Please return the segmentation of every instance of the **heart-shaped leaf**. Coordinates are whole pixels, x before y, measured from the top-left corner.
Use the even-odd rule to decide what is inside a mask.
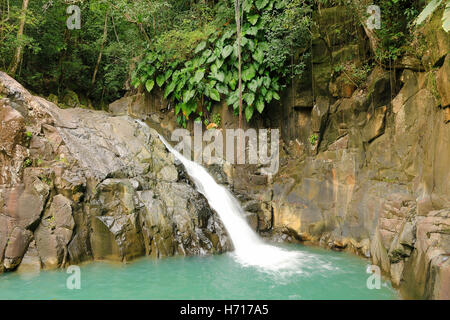
[[[245,93],[243,99],[244,97],[244,99],[248,105],[252,105],[255,99],[255,94],[253,93]]]
[[[159,74],[156,78],[156,82],[159,87],[162,87],[163,83],[164,85],[165,79],[165,75],[163,74]]]
[[[255,59],[260,65],[263,62],[264,58],[264,51],[260,48],[258,48],[253,54],[253,59]]]
[[[256,0],[255,3],[256,6],[258,10],[260,10],[264,8],[269,2],[269,0]]]
[[[250,66],[242,71],[242,80],[244,81],[248,81],[254,78],[256,74],[256,71],[252,64]]]
[[[194,81],[195,83],[199,83],[204,77],[205,71],[204,69],[198,69],[195,74],[194,77]]]
[[[255,25],[257,22],[259,18],[259,15],[257,14],[253,15],[251,15],[247,17],[247,20],[253,25]]]
[[[257,101],[256,104],[256,108],[260,114],[261,113],[262,113],[264,109],[265,106],[264,101],[261,96]]]
[[[228,45],[224,47],[222,51],[222,56],[224,59],[228,57],[232,52],[233,51],[233,47],[230,45]]]
[[[248,87],[251,91],[256,92],[258,87],[258,84],[256,80],[254,78],[248,85]]]
[[[203,50],[206,46],[206,41],[201,41],[203,42],[200,42],[194,51],[194,53],[197,53]]]
[[[195,95],[195,91],[193,90],[187,90],[183,92],[183,102],[185,103],[189,102],[191,98]]]
[[[253,113],[254,110],[252,106],[247,106],[245,110],[245,114],[247,122],[249,122],[252,117]]]
[[[177,85],[177,82],[176,81],[172,81],[166,88],[164,95],[165,100],[173,91]]]
[[[228,94],[229,91],[228,90],[227,86],[221,83],[219,83],[216,85],[216,89],[217,89],[219,93],[224,94]]]
[[[148,81],[147,79],[145,86],[147,91],[150,92],[151,92],[151,91],[153,88],[155,83],[153,79],[149,79]]]
[[[218,91],[216,90],[218,89],[213,88],[211,90],[210,88],[209,97],[213,100],[219,102],[220,100],[220,95]]]

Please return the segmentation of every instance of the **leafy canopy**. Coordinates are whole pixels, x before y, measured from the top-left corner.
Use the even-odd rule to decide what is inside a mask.
[[[178,122],[184,125],[189,118],[201,119],[205,108],[210,111],[212,104],[224,100],[237,114],[239,107],[238,76],[238,46],[233,15],[233,1],[220,1],[213,10],[205,13],[205,19],[199,26],[193,27],[191,22],[181,27],[177,26],[161,35],[153,45],[149,46],[148,51],[133,73],[132,84],[136,87],[143,85],[149,93],[154,89],[156,84],[164,92],[164,97],[173,102]],[[255,111],[262,113],[267,105],[273,100],[280,100],[280,96],[286,77],[300,74],[304,67],[303,60],[295,65],[289,65],[291,55],[300,46],[309,46],[310,7],[299,0],[243,0],[243,16],[241,40],[242,62],[243,100],[246,119],[250,121]]]

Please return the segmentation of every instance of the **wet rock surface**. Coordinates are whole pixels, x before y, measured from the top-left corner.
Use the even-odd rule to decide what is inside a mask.
[[[4,73],[0,73],[0,90],[3,97],[0,101],[1,140],[0,145],[0,271],[26,270],[39,268],[52,269],[94,259],[105,259],[127,261],[140,256],[150,255],[155,257],[218,253],[231,249],[231,243],[216,213],[212,211],[204,197],[196,191],[193,185],[186,177],[183,167],[175,164],[174,159],[159,139],[156,131],[127,116],[113,116],[103,112],[77,108],[61,109],[49,101],[33,96],[19,84]]]

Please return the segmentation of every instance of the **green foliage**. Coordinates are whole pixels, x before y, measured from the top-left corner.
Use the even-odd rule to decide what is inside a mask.
[[[127,0],[104,0],[74,1],[81,9],[81,30],[68,30],[66,26],[68,4],[63,1],[35,0],[29,2],[23,36],[17,37],[23,0],[0,0],[0,69],[7,71],[18,47],[23,47],[23,57],[15,78],[36,93],[46,96],[54,93],[61,102],[66,90],[76,91],[83,105],[88,105],[87,99],[93,100],[96,105],[104,105],[122,96],[131,87],[141,87],[150,92],[158,88],[172,101],[182,124],[190,117],[199,115],[205,108],[209,110],[212,103],[225,99],[235,108],[239,104],[237,94],[237,50],[233,0],[204,1],[152,0],[131,1]],[[245,79],[243,84],[248,120],[254,113],[254,109],[263,113],[264,106],[279,97],[286,77],[300,75],[304,67],[303,56],[292,62],[290,58],[297,49],[309,43],[310,3],[300,0],[244,0],[243,4],[242,53]],[[106,39],[103,38],[106,19]],[[95,81],[92,76],[97,69]]]
[[[212,120],[211,118],[212,123],[214,123],[219,127],[220,127],[221,121],[221,115],[218,113],[216,113],[212,115]]]
[[[26,167],[30,167],[32,164],[32,160],[28,158],[27,157],[24,161],[24,165],[25,169]]]
[[[111,1],[106,0],[72,1],[81,8],[81,30],[67,30],[66,21],[69,16],[65,11],[70,4],[63,1],[35,0],[29,1],[23,37],[17,38],[22,0],[0,0],[0,70],[8,71],[16,49],[20,45],[24,47],[23,58],[15,77],[20,82],[35,92],[45,96],[53,93],[61,98],[66,88],[75,91],[81,96],[87,97],[98,104],[110,102],[122,96],[126,92],[130,66],[136,54],[144,50],[147,42],[138,24],[127,20],[125,13],[134,21],[142,20],[142,28],[147,29],[146,23],[153,24],[152,18],[165,1],[127,1],[123,0]],[[105,16],[107,14],[107,36],[104,45],[95,83],[91,85],[93,75],[102,46]],[[163,23],[163,18],[156,21]]]
[[[405,48],[401,47],[410,39],[411,36],[408,29],[412,24],[419,12],[419,7],[417,2],[408,0],[379,0],[373,2],[380,7],[382,13],[381,24],[381,29],[375,31],[380,41],[380,46],[377,50],[376,55],[377,60],[384,62],[395,60],[399,58],[405,52]]]
[[[310,142],[312,146],[315,146],[319,138],[317,134],[312,134],[309,139]]]
[[[157,42],[148,48],[148,52],[134,71],[132,83],[136,88],[144,84],[148,93],[154,89],[152,85],[155,81],[164,93],[164,98],[172,100],[179,125],[186,125],[186,120],[201,116],[205,108],[209,111],[213,103],[225,100],[235,111],[239,109],[238,74],[238,46],[233,16],[233,1],[219,1],[214,10],[205,12],[207,19],[200,27],[190,24],[179,26],[160,35]],[[242,60],[243,101],[246,119],[250,122],[255,109],[262,114],[264,107],[274,99],[279,100],[280,94],[284,87],[283,79],[294,70],[299,74],[304,66],[303,62],[295,66],[288,65],[289,58],[298,46],[307,45],[309,34],[309,7],[298,0],[246,0],[243,4],[243,21],[241,42]],[[225,23],[222,17],[227,17]]]

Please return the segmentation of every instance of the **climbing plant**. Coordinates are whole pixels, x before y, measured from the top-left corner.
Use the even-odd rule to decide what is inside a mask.
[[[135,87],[144,86],[147,92],[152,92],[156,86],[162,89],[164,97],[173,103],[178,122],[185,126],[187,120],[193,117],[197,119],[204,117],[205,110],[210,111],[212,104],[224,100],[237,114],[239,110],[238,69],[238,46],[234,19],[228,17],[223,24],[205,22],[201,31],[196,30],[190,31],[189,44],[186,48],[186,41],[180,44],[183,48],[183,55],[178,55],[177,51],[169,50],[168,46],[154,45],[148,47],[148,51],[133,73],[131,82]],[[242,57],[242,93],[245,117],[249,122],[255,112],[261,113],[272,100],[279,100],[287,74],[300,74],[304,65],[302,59],[294,66],[289,58],[299,46],[307,46],[309,33],[309,6],[299,0],[243,0],[242,9],[241,53]],[[232,0],[219,3],[229,9],[233,7]]]

